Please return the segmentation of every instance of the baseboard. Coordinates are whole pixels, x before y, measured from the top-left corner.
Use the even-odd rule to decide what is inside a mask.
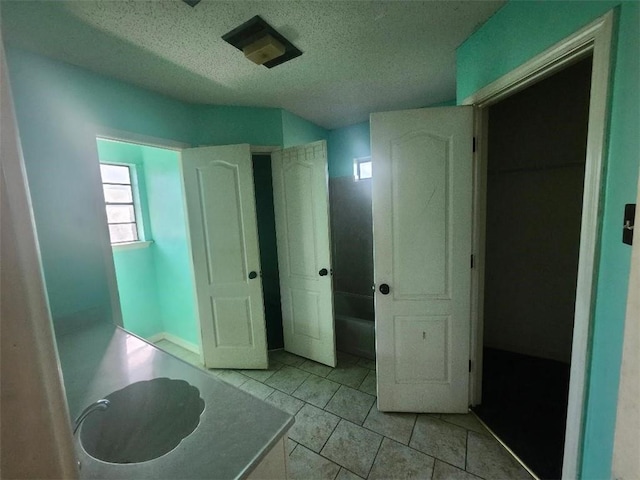
[[[177,336],[167,332],[161,332],[146,338],[148,342],[155,343],[161,340],[166,340],[179,346],[194,353],[199,355],[201,354],[199,346],[183,339]]]
[[[160,332],[148,337],[145,337],[146,340],[151,343],[157,343],[157,342],[162,340],[165,339],[165,336],[163,332]]]

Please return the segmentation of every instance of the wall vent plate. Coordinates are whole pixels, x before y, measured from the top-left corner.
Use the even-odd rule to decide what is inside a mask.
[[[248,46],[254,43],[258,40],[268,35],[278,41],[285,49],[284,54],[262,64],[269,69],[302,55],[303,52],[296,47],[288,40],[267,23],[259,16],[255,16],[248,21],[222,36],[222,39],[242,52]]]

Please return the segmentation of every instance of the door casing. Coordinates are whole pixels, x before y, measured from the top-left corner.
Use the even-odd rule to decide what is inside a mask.
[[[581,452],[589,347],[589,338],[596,273],[596,256],[599,245],[600,208],[609,106],[608,97],[609,87],[613,10],[467,98],[460,104],[476,106],[475,135],[477,142],[474,170],[473,247],[475,267],[472,271],[471,302],[471,349],[472,369],[470,375],[470,405],[480,404],[482,394],[482,364],[485,252],[487,172],[488,107],[577,61],[591,54],[593,58],[589,112],[582,216],[570,378],[562,479],[577,479]]]

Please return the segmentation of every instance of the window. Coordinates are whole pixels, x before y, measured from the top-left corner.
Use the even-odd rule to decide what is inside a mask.
[[[131,167],[127,165],[107,164],[104,163],[100,165],[109,231],[112,245],[113,244],[139,241],[139,235],[134,200],[134,193],[132,185],[132,176]]]
[[[359,158],[354,158],[354,177],[356,181],[364,179],[368,179],[372,178],[372,164],[371,157],[363,157]]]

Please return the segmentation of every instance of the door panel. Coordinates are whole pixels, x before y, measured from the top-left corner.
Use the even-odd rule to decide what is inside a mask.
[[[329,230],[327,175],[326,142],[322,141],[303,146],[286,149],[272,154],[274,205],[282,303],[284,340],[285,350],[330,366],[336,366]],[[327,270],[325,275],[319,274],[323,269]]]
[[[209,147],[182,150],[182,166],[200,323],[205,364],[209,368],[267,368],[267,350],[261,279],[259,275],[251,279],[250,272],[259,272],[259,253],[251,156],[249,145]]]
[[[373,177],[374,264],[376,285],[389,284],[389,294],[382,294],[379,287],[375,292],[378,392],[378,408],[383,411],[466,412],[468,407],[468,363],[469,359],[472,160],[473,111],[471,107],[452,107],[371,114],[371,129]]]

